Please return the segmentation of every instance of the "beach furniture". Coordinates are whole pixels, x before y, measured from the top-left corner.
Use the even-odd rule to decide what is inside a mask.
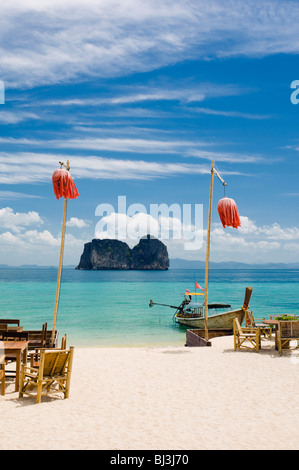
[[[8,319],[0,319],[0,332],[4,330],[5,331],[23,331],[23,327],[19,326],[20,320]]]
[[[54,346],[51,341],[52,337],[52,331],[46,329],[46,324],[44,324],[41,330],[26,330],[29,336],[29,350],[33,350],[37,348],[45,347],[46,348],[57,347],[58,337],[58,332],[59,331],[55,330],[54,335]],[[45,343],[44,340],[44,336],[45,338]]]
[[[65,334],[62,338],[61,345],[61,349],[66,349],[67,339],[67,335]]]
[[[236,317],[234,320],[234,350],[254,350],[259,353],[260,345],[260,328],[246,327],[241,327],[239,322]]]
[[[59,393],[63,393],[64,398],[68,398],[69,394],[74,348],[70,346],[69,350],[41,350],[39,364],[38,368],[28,367],[24,364],[22,365],[20,389],[19,392],[19,397],[23,397],[25,395],[36,397],[36,403],[40,403],[42,396],[50,395]]]
[[[29,353],[30,366],[33,367],[37,367],[39,366],[40,358],[40,354],[43,349],[50,349],[48,348],[36,348],[34,352]],[[51,348],[51,350],[57,350],[61,349],[62,350],[66,349],[67,337],[66,333],[62,338],[61,344],[61,348]]]
[[[21,365],[22,361],[25,365],[27,360],[28,345],[28,341],[25,340],[21,341],[17,341],[12,340],[8,341],[3,341],[1,345],[4,351],[5,363],[9,361],[16,361],[15,382],[15,391],[19,391],[19,385]]]
[[[277,343],[279,354],[282,355],[282,350],[290,348],[290,341],[296,340],[297,342],[295,349],[299,347],[298,340],[299,342],[299,320],[288,320],[284,321],[278,320],[277,337]]]
[[[20,326],[20,320],[18,319],[0,319],[0,324],[8,324],[13,325]]]
[[[1,394],[4,395],[5,395],[5,357],[4,355],[0,355],[0,371],[1,389]]]
[[[269,339],[270,341],[272,338],[272,324],[268,325],[264,323],[263,324],[264,319],[257,323],[254,318],[253,313],[254,312],[246,310],[245,315],[245,325],[255,330],[255,328],[260,328],[260,332],[264,337]]]
[[[13,331],[0,331],[0,340],[6,345],[5,350],[5,365],[16,362],[16,369],[12,369],[6,370],[6,375],[9,376],[16,377],[16,383],[18,383],[19,378],[21,357],[21,353],[25,348],[28,352],[28,334],[23,332]],[[21,343],[21,346],[16,346],[17,349],[13,348],[13,344],[17,343]],[[26,343],[26,346],[23,344]]]
[[[28,331],[29,339],[29,350],[31,350],[37,348],[44,348],[46,347],[47,333],[47,323],[44,323],[41,330],[35,330],[37,331],[30,330]]]
[[[28,341],[28,333],[23,331],[14,331],[8,330],[10,331],[0,331],[0,338],[2,338],[2,341]]]

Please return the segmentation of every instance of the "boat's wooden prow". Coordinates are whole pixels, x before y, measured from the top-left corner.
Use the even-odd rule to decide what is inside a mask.
[[[253,288],[251,287],[246,287],[243,308],[248,309],[249,303],[252,293]]]

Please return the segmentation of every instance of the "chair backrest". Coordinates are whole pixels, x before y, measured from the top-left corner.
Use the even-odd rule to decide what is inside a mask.
[[[245,313],[245,326],[248,327],[255,327],[255,323],[252,311],[246,310]]]
[[[52,347],[51,342],[52,335],[52,331],[51,330],[47,330],[46,325],[48,324],[44,324],[42,330],[26,330],[26,334],[27,332],[29,336],[29,350],[30,350],[43,347],[48,348]],[[57,329],[55,332],[54,339],[55,347],[57,347],[58,333]],[[44,343],[44,346],[41,346],[42,342]]]
[[[0,334],[2,338],[2,341],[28,341],[28,333],[24,332],[6,331],[4,331],[0,333]]]
[[[234,319],[234,323],[235,329],[239,332],[237,333],[242,334],[242,329],[240,325],[239,321],[237,317],[235,317]]]
[[[0,324],[0,331],[8,331],[8,324]]]
[[[47,323],[44,323],[42,327],[41,345],[42,348],[45,348],[46,346],[47,327]]]
[[[49,350],[42,350],[40,356],[40,362],[39,369],[40,367],[39,373],[43,376],[54,376],[61,375],[65,374],[66,370],[68,367],[73,355],[73,346],[68,350],[57,350],[53,351]]]
[[[15,325],[20,326],[20,320],[18,319],[0,319],[0,324],[11,324]]]
[[[65,334],[62,338],[61,345],[61,349],[66,349],[67,339],[67,335]]]

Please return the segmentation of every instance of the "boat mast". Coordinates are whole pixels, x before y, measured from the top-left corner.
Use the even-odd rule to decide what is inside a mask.
[[[208,288],[209,266],[210,242],[211,217],[213,191],[214,173],[218,177],[224,186],[227,186],[226,182],[222,178],[214,167],[214,161],[212,161],[211,170],[211,179],[210,188],[209,207],[208,217],[207,238],[206,256],[205,277],[205,299],[204,303],[205,319],[205,340],[208,341]]]

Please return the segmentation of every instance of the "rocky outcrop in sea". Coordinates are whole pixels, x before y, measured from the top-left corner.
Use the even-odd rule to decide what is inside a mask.
[[[127,243],[118,240],[104,239],[94,239],[90,242],[84,245],[84,250],[81,256],[80,261],[76,269],[81,270],[167,270],[169,267],[169,260],[167,247],[159,240],[148,235],[142,238],[137,245],[131,249]]]

